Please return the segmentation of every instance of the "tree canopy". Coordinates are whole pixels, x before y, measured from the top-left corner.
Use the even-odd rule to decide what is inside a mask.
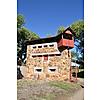
[[[25,50],[23,49],[23,45],[26,40],[32,40],[40,38],[39,37],[36,33],[32,32],[24,26],[25,22],[24,16],[20,14],[18,14],[17,17],[17,56],[19,60],[19,57],[22,61],[22,56],[24,52],[25,54]]]
[[[76,35],[75,36],[75,45],[77,53],[79,54],[78,59],[79,60],[84,61],[84,21],[82,20],[78,20],[80,21],[77,21],[70,26],[73,31],[74,31]]]
[[[18,14],[17,17],[17,28],[21,28],[25,23],[24,16],[20,14]]]
[[[65,29],[65,27],[64,26],[60,26],[58,29],[57,34],[63,33]]]

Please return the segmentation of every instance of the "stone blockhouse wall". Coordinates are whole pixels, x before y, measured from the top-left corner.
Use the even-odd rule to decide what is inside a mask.
[[[55,52],[55,49],[57,53],[58,52],[60,51],[54,46],[55,47],[38,48],[38,50],[42,53],[46,53],[45,52],[49,54],[48,56],[48,60],[46,61],[44,61],[44,59],[43,55],[39,56],[36,56],[36,55],[32,57],[32,54],[35,54],[32,52],[36,50],[32,50],[35,49],[31,47],[33,46],[29,45],[27,47],[27,60],[26,65],[28,69],[27,72],[27,78],[34,79],[41,79],[56,80],[60,80],[69,79],[70,67],[69,68],[71,61],[71,52],[69,52],[70,57],[68,57],[68,51],[67,49],[62,51],[62,52],[59,53],[61,54],[54,54],[50,55],[49,52],[51,52],[50,49],[52,48],[52,53]],[[37,68],[38,68],[42,70],[40,73],[36,73],[35,70]],[[49,69],[56,69],[56,71],[51,72]],[[44,48],[44,52],[43,51]]]
[[[44,53],[53,52],[57,52],[57,49],[53,47],[50,48],[47,47],[43,48],[37,48],[31,51],[34,53]]]

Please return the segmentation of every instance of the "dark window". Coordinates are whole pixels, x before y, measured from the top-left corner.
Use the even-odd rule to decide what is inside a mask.
[[[53,45],[48,45],[51,47],[55,46],[52,44]]]
[[[63,34],[63,38],[66,39],[72,40],[72,35],[70,34]]]
[[[61,54],[56,54],[56,56],[61,56]]]
[[[35,48],[36,48],[36,46],[32,47]]]
[[[57,68],[53,67],[55,68],[51,67],[51,69],[49,66],[48,71],[49,72],[53,73],[57,72]]]
[[[37,57],[32,55],[33,59],[34,58]]]
[[[49,56],[53,57],[55,55],[53,54]]]
[[[36,69],[37,72],[41,72],[43,70],[41,69]]]
[[[44,45],[44,47],[49,47],[46,45]]]
[[[56,71],[56,69],[48,69],[52,72]]]
[[[38,55],[38,57],[42,57],[42,55]]]
[[[42,48],[42,46],[38,46],[38,48]]]

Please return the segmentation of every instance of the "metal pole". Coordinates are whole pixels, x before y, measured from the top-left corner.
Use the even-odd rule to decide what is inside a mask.
[[[76,61],[75,59],[75,63],[76,73],[75,77],[76,75],[76,83],[77,81],[77,70]],[[76,52],[77,54],[77,49]],[[76,56],[77,56],[77,55],[76,54]],[[76,58],[77,60],[77,57]]]
[[[77,66],[75,66],[76,68],[76,83],[77,81]]]
[[[69,74],[69,81],[71,81],[71,61],[69,53],[69,48],[68,51],[68,66],[70,67],[69,70],[70,71]]]
[[[71,80],[71,60],[70,62],[70,82]]]

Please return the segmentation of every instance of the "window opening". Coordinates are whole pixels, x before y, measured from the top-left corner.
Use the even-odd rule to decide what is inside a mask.
[[[53,43],[52,45],[48,45],[51,47],[55,46],[54,45]]]
[[[41,69],[36,69],[37,72],[41,72],[43,70]]]
[[[49,67],[48,70],[48,72],[55,73],[53,72],[57,72],[57,67]]]
[[[48,69],[52,72],[56,71],[56,69]]]
[[[33,59],[34,58],[37,57],[32,55]]]
[[[33,48],[36,48],[36,46],[33,46]]]
[[[70,34],[63,34],[63,38],[66,39],[72,40],[72,35]]]
[[[44,45],[44,47],[49,47],[46,45]]]
[[[34,73],[39,73],[43,72],[43,69],[40,67],[35,67],[34,69]]]
[[[42,46],[38,46],[38,48],[42,48]]]

